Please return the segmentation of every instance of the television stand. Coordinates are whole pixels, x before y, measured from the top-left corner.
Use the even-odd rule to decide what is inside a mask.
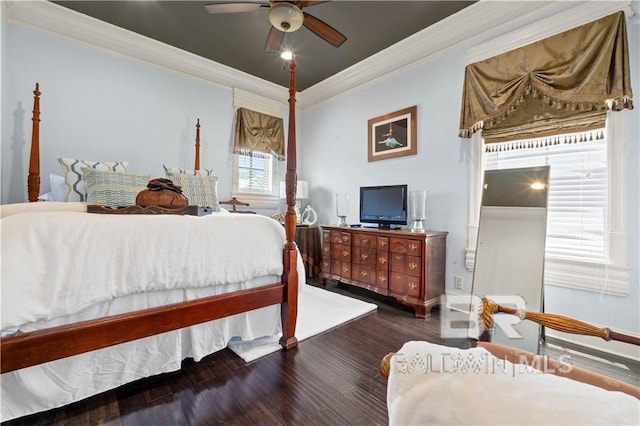
[[[433,307],[439,305],[441,296],[445,290],[446,243],[447,232],[427,231],[423,233],[414,233],[406,231],[365,228],[353,228],[334,226],[322,226],[323,255],[321,276],[323,284],[328,279],[364,288],[386,296],[394,297],[398,302],[414,308],[416,316],[423,318],[429,316]]]

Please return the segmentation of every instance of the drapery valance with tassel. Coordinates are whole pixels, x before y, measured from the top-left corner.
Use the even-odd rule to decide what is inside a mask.
[[[238,153],[243,152],[260,152],[274,155],[280,160],[284,159],[285,151],[285,146],[283,124],[283,119],[244,108],[239,108],[237,111],[234,146],[234,152]]]
[[[607,108],[616,111],[633,108],[625,17],[622,11],[595,21],[491,58],[467,66],[465,72],[459,136],[467,139],[475,132],[482,129],[486,144],[518,139],[529,139],[566,133],[584,132],[604,127]]]

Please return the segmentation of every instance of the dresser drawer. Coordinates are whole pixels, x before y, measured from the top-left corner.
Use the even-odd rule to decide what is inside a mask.
[[[387,252],[377,251],[376,254],[377,258],[376,259],[376,266],[378,269],[388,271],[389,267],[389,253]]]
[[[363,265],[366,265],[371,267],[375,267],[377,262],[376,255],[376,251],[373,249],[360,248],[358,255],[358,262]]]
[[[324,243],[322,249],[323,258],[324,257],[330,257],[331,255],[331,243]]]
[[[393,294],[397,295],[415,297],[417,298],[420,297],[420,278],[396,272],[391,272],[390,275],[389,289]]]
[[[390,251],[394,253],[407,254],[415,256],[420,256],[422,252],[422,241],[396,238],[392,237],[390,240]]]
[[[376,244],[377,250],[381,251],[385,251],[388,252],[389,250],[389,237],[382,237],[378,236],[376,239]]]
[[[338,244],[334,244],[331,248],[331,259],[341,261],[347,262],[351,262],[351,248]]]
[[[376,286],[380,289],[388,290],[389,286],[389,277],[388,272],[389,271],[377,269],[376,280]]]
[[[395,253],[391,253],[391,270],[397,272],[417,277],[421,276],[423,272],[422,262],[420,257],[416,256],[404,255]]]
[[[367,266],[361,265],[359,266],[358,277],[354,276],[353,278],[367,285],[374,284],[375,286],[376,279],[375,270]]]
[[[353,238],[354,240],[353,242],[354,246],[365,248],[376,248],[376,235],[354,234]]]

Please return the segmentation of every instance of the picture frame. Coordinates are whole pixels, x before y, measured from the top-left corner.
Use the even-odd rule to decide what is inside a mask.
[[[410,107],[368,120],[368,160],[369,162],[417,154],[417,106]]]

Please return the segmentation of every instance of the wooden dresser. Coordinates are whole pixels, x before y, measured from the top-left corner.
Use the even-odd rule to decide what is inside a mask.
[[[321,278],[325,280],[334,280],[353,285],[388,296],[394,297],[401,303],[414,308],[417,316],[423,318],[429,316],[432,308],[440,304],[440,296],[445,290],[446,232],[411,233],[407,231],[341,227],[335,226],[322,226],[323,256]]]

